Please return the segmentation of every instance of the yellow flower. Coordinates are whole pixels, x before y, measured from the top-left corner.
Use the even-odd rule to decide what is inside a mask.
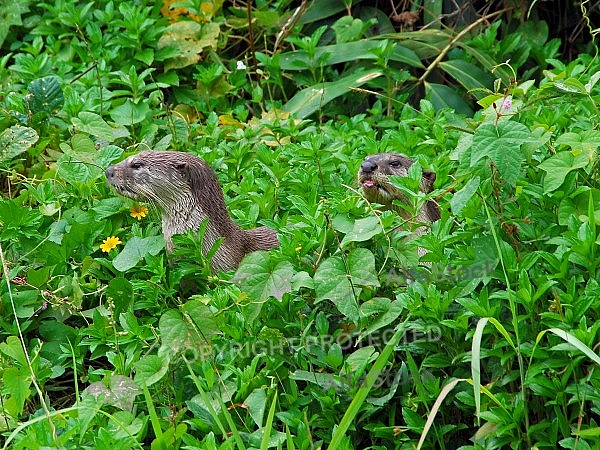
[[[146,206],[137,204],[139,205],[137,205],[133,206],[130,211],[131,216],[140,220],[147,215],[148,211],[148,209]]]
[[[118,237],[112,236],[107,238],[106,238],[100,246],[100,248],[102,251],[107,253],[118,245],[122,243]]]
[[[302,248],[301,244],[300,246],[296,247],[295,250],[297,252],[299,252]]]

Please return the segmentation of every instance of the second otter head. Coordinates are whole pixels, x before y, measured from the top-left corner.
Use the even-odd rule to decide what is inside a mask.
[[[394,153],[380,153],[367,156],[361,165],[358,174],[358,184],[367,200],[385,205],[389,207],[394,199],[405,201],[404,196],[388,179],[392,175],[406,177],[410,168],[415,161],[403,155]],[[436,174],[430,171],[424,170],[419,188],[422,192],[427,193],[432,192]]]

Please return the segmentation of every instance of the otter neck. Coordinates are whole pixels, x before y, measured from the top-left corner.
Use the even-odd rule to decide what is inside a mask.
[[[183,234],[190,230],[196,231],[207,218],[208,222],[202,240],[202,252],[205,256],[212,248],[218,239],[223,237],[226,239],[220,245],[212,260],[212,266],[214,270],[227,270],[237,267],[243,254],[238,253],[245,247],[246,235],[245,231],[232,222],[229,217],[211,217],[205,212],[191,192],[188,191],[178,197],[177,201],[169,205],[169,210],[162,209],[162,227],[167,250],[172,252],[174,245],[171,237],[176,234]]]

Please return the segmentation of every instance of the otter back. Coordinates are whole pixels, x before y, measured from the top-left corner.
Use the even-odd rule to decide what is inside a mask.
[[[196,231],[204,220],[208,219],[207,225],[202,244],[203,254],[207,253],[219,238],[225,239],[211,260],[213,270],[228,270],[237,268],[244,255],[255,250],[266,250],[279,246],[276,232],[270,228],[262,227],[247,231],[242,229],[231,220],[225,204],[224,196],[216,175],[208,163],[197,156],[181,152],[169,151],[145,151],[129,157],[117,164],[109,167],[106,172],[107,181],[119,194],[141,201],[147,201],[155,205],[162,215],[162,228],[167,250],[172,251],[173,247],[172,236],[192,230]]]

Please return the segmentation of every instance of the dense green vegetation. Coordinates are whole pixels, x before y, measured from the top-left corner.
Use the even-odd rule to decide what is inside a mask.
[[[309,5],[259,1],[254,4],[190,1],[164,8],[151,2],[57,0],[44,3],[11,0],[0,3],[0,160],[2,187],[0,203],[0,254],[3,270],[0,297],[0,447],[16,449],[70,448],[301,449],[404,449],[597,448],[600,444],[600,377],[597,373],[600,319],[600,180],[598,176],[600,64],[592,37],[570,60],[562,56],[560,40],[544,20],[515,20],[518,9],[481,13],[454,29],[439,23],[442,1],[423,12],[414,5],[415,26],[390,20],[382,6],[316,1]],[[200,155],[217,171],[233,219],[247,229],[261,223],[279,230],[281,249],[248,255],[237,272],[212,274],[200,251],[201,234],[177,236],[175,259],[166,256],[157,211],[116,195],[106,185],[105,168],[142,149],[174,149]],[[365,201],[356,187],[356,172],[366,154],[399,151],[419,162],[397,185],[414,199],[414,212],[430,198],[437,201],[443,214],[428,234],[409,242],[403,239],[416,225]],[[421,167],[437,172],[435,191],[427,195],[417,192]],[[586,33],[596,34],[586,2],[578,6]],[[417,246],[429,251],[419,262]]]

